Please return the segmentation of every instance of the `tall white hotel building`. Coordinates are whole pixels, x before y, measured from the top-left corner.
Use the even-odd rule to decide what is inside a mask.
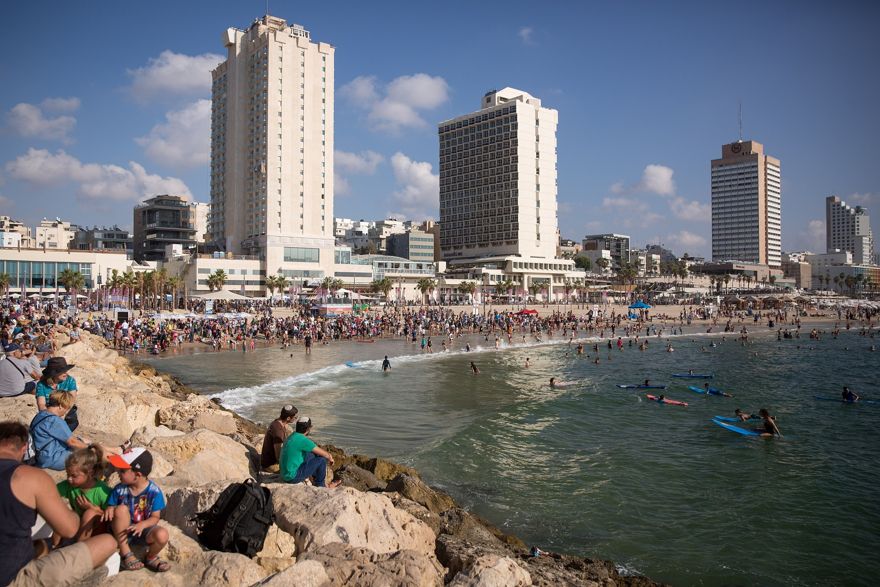
[[[721,158],[711,161],[712,251],[712,260],[717,261],[736,261],[756,263],[776,267],[781,267],[781,187],[780,160],[764,154],[763,145],[755,141],[741,141],[723,145]]]
[[[482,99],[480,110],[440,123],[438,127],[440,147],[440,210],[441,252],[445,261],[514,255],[522,257],[554,258],[557,244],[557,195],[556,144],[557,110],[541,107],[541,101],[525,92],[511,88],[488,92]]]
[[[832,195],[826,198],[826,251],[830,253],[837,249],[851,252],[853,257],[853,263],[857,265],[873,265],[874,240],[870,224],[870,217],[867,209],[860,206],[851,207],[837,196]]]
[[[329,44],[312,42],[308,31],[298,25],[288,25],[285,20],[268,15],[255,21],[246,31],[229,27],[221,37],[229,56],[212,72],[211,205],[209,228],[211,240],[223,250],[236,255],[252,255],[260,258],[268,274],[282,273],[291,278],[331,276],[334,261],[333,188],[334,48]]]

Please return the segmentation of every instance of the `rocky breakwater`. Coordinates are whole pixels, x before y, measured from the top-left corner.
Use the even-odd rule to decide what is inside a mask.
[[[260,475],[256,469],[263,428],[241,418],[201,395],[193,393],[168,376],[119,356],[100,339],[86,334],[80,342],[64,345],[58,353],[72,363],[79,387],[78,404],[82,435],[107,444],[118,444],[126,439],[148,448],[154,456],[153,480],[164,490],[168,504],[162,523],[172,534],[166,557],[173,563],[170,573],[155,574],[147,570],[124,572],[110,578],[97,577],[93,584],[116,586],[187,585],[237,586],[258,584],[273,586],[385,585],[524,586],[528,585],[647,586],[658,584],[644,577],[620,575],[611,562],[553,554],[531,558],[526,545],[458,506],[451,497],[428,486],[415,470],[382,459],[349,454],[330,446],[336,461],[334,473],[344,484],[335,490],[280,483],[277,476]],[[272,491],[276,518],[257,557],[203,550],[196,540],[192,516],[210,507],[228,483],[258,478]],[[0,401],[0,417],[29,423],[36,410],[33,397],[19,397]]]

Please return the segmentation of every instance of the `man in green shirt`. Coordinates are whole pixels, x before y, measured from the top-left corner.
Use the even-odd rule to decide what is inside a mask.
[[[285,442],[282,448],[280,458],[280,470],[282,479],[286,482],[293,483],[299,483],[310,477],[316,487],[325,487],[327,464],[334,465],[334,460],[331,454],[318,446],[308,437],[312,429],[312,423],[309,417],[300,417],[296,424],[294,433]],[[333,481],[328,487],[333,488],[339,485],[340,481]]]

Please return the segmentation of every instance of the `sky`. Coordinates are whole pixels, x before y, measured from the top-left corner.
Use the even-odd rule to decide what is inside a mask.
[[[558,111],[558,216],[562,237],[580,240],[586,234],[612,231],[631,235],[634,245],[660,242],[678,254],[710,256],[710,160],[720,157],[721,145],[739,139],[738,109],[741,102],[743,139],[764,143],[766,153],[782,160],[783,250],[824,252],[824,198],[832,193],[871,210],[880,205],[880,173],[874,142],[880,134],[880,34],[880,3],[794,1],[674,2],[622,0],[479,3],[469,2],[302,2],[271,0],[270,13],[309,29],[312,39],[335,46],[335,216],[370,220],[392,215],[418,220],[438,217],[438,122],[476,110],[485,91],[509,86],[524,90]],[[180,193],[209,202],[210,70],[225,57],[220,35],[229,27],[244,28],[267,12],[265,1],[54,1],[1,3],[0,20],[6,24],[0,45],[0,212],[35,226],[43,217],[58,217],[78,224],[131,226],[133,204],[156,193]]]

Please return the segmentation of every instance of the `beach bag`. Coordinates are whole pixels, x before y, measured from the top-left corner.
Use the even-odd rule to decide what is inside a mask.
[[[253,479],[247,479],[244,483],[232,483],[222,492],[213,506],[206,511],[196,514],[193,519],[196,523],[198,540],[205,547],[213,550],[237,553],[252,557],[262,549],[269,528],[273,523],[275,518],[271,494],[268,488],[262,487]]]

